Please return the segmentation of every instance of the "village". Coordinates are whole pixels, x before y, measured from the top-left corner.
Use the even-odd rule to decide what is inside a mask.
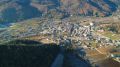
[[[63,50],[67,48],[70,49],[68,48],[75,50],[74,52],[79,56],[85,59],[90,61],[91,64],[96,65],[98,63],[102,62],[102,61],[107,59],[107,62],[109,62],[108,59],[111,59],[109,60],[116,63],[120,63],[120,38],[120,34],[117,34],[113,31],[106,31],[106,28],[113,23],[111,22],[116,23],[120,21],[119,17],[117,17],[111,18],[113,17],[105,18],[91,18],[87,17],[89,18],[82,18],[72,19],[56,20],[58,19],[52,20],[44,20],[42,23],[41,20],[34,22],[34,25],[32,24],[28,26],[24,21],[25,28],[26,27],[23,31],[15,28],[18,25],[14,25],[9,28],[13,28],[9,31],[13,30],[12,31],[19,33],[18,34],[4,36],[6,35],[3,36],[7,39],[8,39],[8,36],[11,38],[15,37],[20,39],[21,37],[22,39],[35,40],[46,44],[52,43],[56,43],[56,44],[61,46],[62,49],[60,50]],[[83,52],[85,52],[86,53],[81,53],[81,48]],[[23,23],[21,23],[22,26],[23,24]],[[19,24],[18,26],[20,26],[20,24]],[[25,29],[27,31],[24,31]],[[110,66],[112,67],[112,65]],[[110,67],[109,65],[108,67]]]
[[[83,48],[89,52],[89,51],[93,51],[96,50],[96,52],[100,53],[102,55],[106,55],[106,57],[109,57],[118,62],[120,62],[120,53],[119,49],[118,49],[117,54],[115,54],[116,52],[111,53],[112,49],[116,47],[116,48],[119,48],[120,45],[120,39],[116,40],[114,40],[110,38],[100,34],[104,32],[103,28],[102,30],[101,27],[102,26],[109,24],[107,23],[109,22],[105,22],[105,23],[101,21],[90,21],[82,20],[82,21],[74,23],[73,22],[57,21],[51,22],[51,21],[46,24],[43,26],[41,27],[43,27],[43,31],[39,33],[41,33],[41,35],[47,35],[49,38],[46,40],[50,40],[52,39],[54,43],[60,44],[62,42],[61,46],[63,46],[68,47],[72,45],[74,49],[75,48],[78,48],[76,49]],[[90,55],[88,54],[90,53],[86,54],[86,55]],[[101,33],[96,33],[99,32]],[[84,21],[84,25],[83,23]],[[92,61],[93,63],[93,60]]]

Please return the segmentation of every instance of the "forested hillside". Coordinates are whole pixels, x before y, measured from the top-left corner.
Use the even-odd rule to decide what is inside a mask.
[[[107,16],[112,15],[112,13],[116,11],[118,6],[118,0],[73,0],[75,1],[71,0],[1,0],[0,3],[0,22],[8,23],[11,22],[16,22],[29,19],[43,16],[51,18],[55,18],[57,17],[61,19],[67,17],[72,16],[70,15],[85,16],[98,16],[96,17],[103,16]]]

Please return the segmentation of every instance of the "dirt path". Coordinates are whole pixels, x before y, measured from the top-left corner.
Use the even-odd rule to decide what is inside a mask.
[[[94,49],[100,53],[101,54],[105,54],[103,53],[96,48]]]

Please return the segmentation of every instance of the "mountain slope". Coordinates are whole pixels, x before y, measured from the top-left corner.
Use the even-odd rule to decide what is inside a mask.
[[[0,21],[3,22],[15,22],[23,20],[32,18],[37,17],[39,17],[41,14],[40,10],[39,12],[38,9],[33,7],[28,4],[30,3],[26,1],[28,0],[24,0],[27,2],[23,2],[23,3],[18,1],[10,0],[12,1],[7,0],[9,1],[4,2],[6,1],[3,1],[4,5],[3,3],[0,7],[1,8],[0,13],[1,17]]]
[[[39,17],[43,16],[53,18],[62,18],[67,17],[71,15],[84,16],[108,16],[112,14],[112,13],[116,11],[118,6],[117,6],[119,1],[117,0],[113,1],[115,0],[1,0],[0,3],[0,22],[15,22],[22,21],[27,19],[36,18],[34,17]]]
[[[108,0],[83,0],[85,1],[81,0],[73,0],[75,1],[69,0],[61,0],[63,4],[63,5],[68,6],[64,9],[68,9],[65,11],[69,10],[67,11],[71,11],[69,12],[75,14],[73,12],[77,13],[81,15],[83,15],[87,16],[85,15],[90,16],[96,15],[99,16],[107,16],[111,14],[112,12],[116,10],[117,6],[118,5],[114,5],[116,4]]]

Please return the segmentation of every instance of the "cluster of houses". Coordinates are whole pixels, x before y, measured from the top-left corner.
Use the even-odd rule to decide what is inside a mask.
[[[111,46],[115,45],[113,46],[118,46],[118,45],[120,41],[118,39],[117,43],[115,40],[111,40],[111,39],[101,35],[98,35],[92,31],[96,30],[94,29],[97,28],[97,24],[99,23],[95,22],[97,23],[93,22],[90,22],[89,25],[85,26],[87,25],[82,25],[79,23],[73,23],[66,21],[67,22],[63,21],[59,21],[55,22],[56,21],[52,22],[51,21],[49,22],[43,26],[42,25],[43,31],[42,30],[41,34],[48,34],[52,36],[53,40],[57,40],[55,41],[60,40],[58,41],[62,40],[60,38],[61,36],[64,40],[69,38],[70,39],[75,40],[80,42],[83,41],[88,41],[95,40],[96,43],[100,43],[102,44],[98,46],[100,47],[101,46],[113,45]]]
[[[50,20],[52,21],[48,21],[44,22],[41,26],[38,27],[40,28],[34,29],[30,27],[27,31],[27,33],[23,33],[19,35],[16,36],[20,37],[29,36],[40,34],[46,34],[51,37],[54,41],[59,43],[61,39],[62,40],[71,39],[72,41],[76,41],[76,44],[81,45],[82,43],[80,42],[84,41],[88,42],[88,45],[91,45],[89,42],[94,40],[96,44],[97,43],[101,43],[102,44],[97,46],[99,47],[102,46],[106,46],[110,45],[114,46],[112,45],[116,46],[120,45],[120,40],[111,40],[111,39],[101,35],[98,35],[94,32],[98,27],[100,23],[95,21],[86,21],[86,23],[90,23],[88,25],[84,25],[81,23],[83,23],[82,21],[78,22],[71,22],[63,20],[64,21],[60,20],[62,21],[54,21]],[[16,32],[18,31],[13,30]],[[7,36],[6,36],[7,38],[9,37]]]

